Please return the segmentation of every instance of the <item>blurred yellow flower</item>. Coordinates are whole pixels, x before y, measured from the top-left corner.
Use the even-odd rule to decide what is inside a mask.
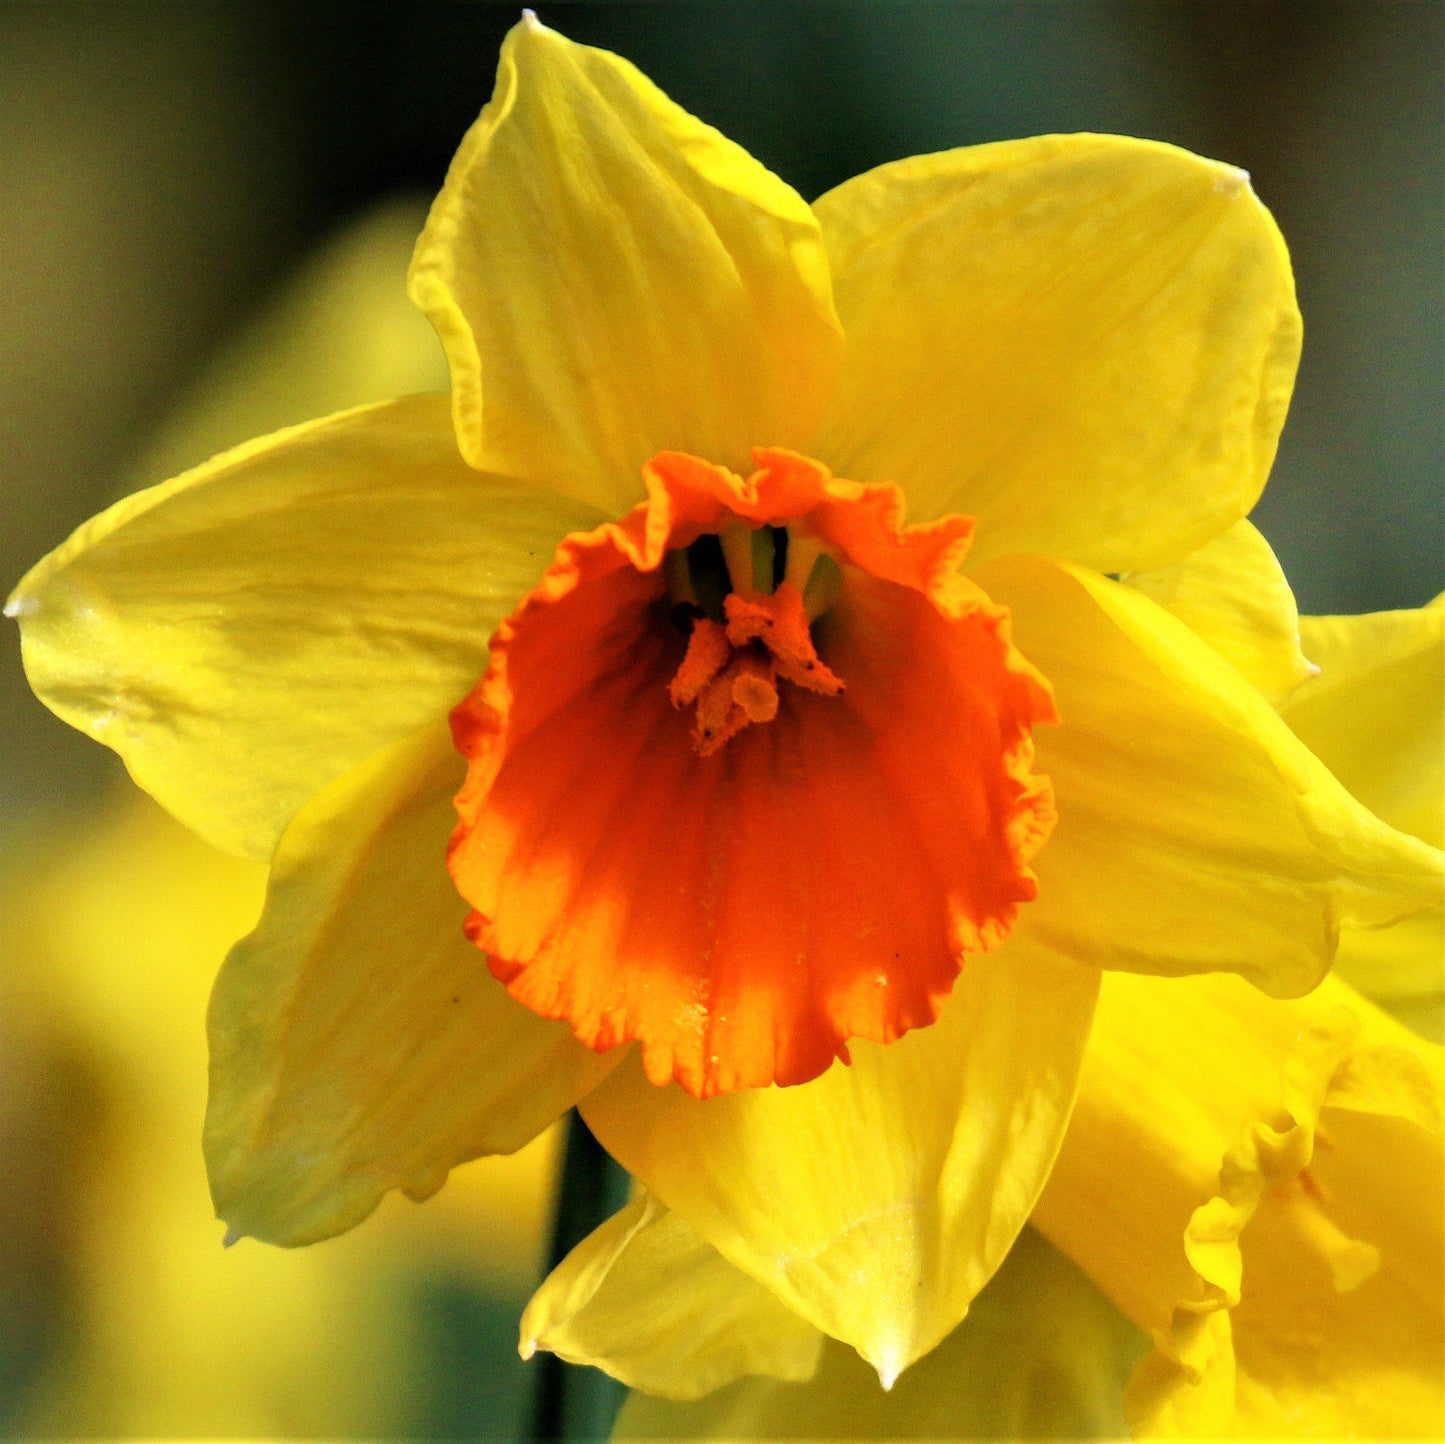
[[[206,1098],[205,1010],[215,972],[230,945],[255,924],[264,898],[265,867],[212,850],[131,788],[83,818],[65,818],[13,841],[0,868],[0,984],[4,990],[0,1107],[5,1205],[0,1211],[0,1295],[6,1320],[4,1353],[29,1348],[30,1388],[3,1400],[6,1428],[26,1437],[368,1436],[411,1428],[426,1417],[436,1321],[425,1313],[428,1288],[443,1285],[513,1302],[535,1283],[557,1140],[550,1134],[520,1154],[462,1170],[440,1209],[386,1208],[375,1229],[318,1251],[221,1250],[198,1146]],[[133,469],[142,475],[188,462],[260,426],[276,426],[323,405],[361,400],[445,378],[437,341],[398,285],[420,218],[419,207],[399,202],[368,214],[321,250],[200,381]]]
[[[230,955],[211,1005],[213,1083],[206,1138],[214,1195],[233,1234],[303,1244],[350,1228],[391,1188],[426,1197],[462,1159],[519,1148],[576,1101],[607,1148],[701,1240],[810,1324],[854,1346],[889,1381],[953,1329],[1025,1223],[1060,1145],[1103,967],[1161,976],[1235,970],[1274,994],[1300,994],[1325,973],[1342,925],[1384,925],[1438,900],[1440,852],[1381,824],[1339,786],[1262,699],[1302,680],[1292,600],[1266,543],[1242,520],[1265,484],[1294,376],[1300,329],[1284,243],[1241,172],[1162,145],[1102,136],[1047,137],[900,161],[837,187],[813,206],[615,56],[571,44],[528,17],[506,39],[493,100],[463,142],[416,248],[410,288],[446,344],[453,392],[349,411],[242,446],[95,519],[30,573],[12,599],[34,688],[58,714],[120,752],[137,781],[210,841],[272,866],[263,920]],[[1185,568],[1160,602],[1136,574]]]
[[[16,1423],[19,1434],[158,1436],[376,1435],[414,1420],[431,1365],[421,1291],[428,1278],[514,1300],[532,1284],[540,1256],[556,1144],[551,1135],[516,1157],[461,1170],[441,1210],[385,1209],[373,1228],[318,1251],[221,1250],[197,1146],[207,1090],[204,1021],[207,993],[225,949],[255,921],[262,901],[265,869],[211,850],[140,796],[127,795],[86,821],[82,840],[58,833],[44,846],[30,845],[43,863],[7,869],[3,940],[7,1011],[22,1023],[36,1055],[62,1049],[79,1061],[92,1085],[43,1115],[46,1129],[64,1136],[74,1108],[97,1112],[84,1135],[70,1141],[84,1156],[70,1189],[45,1207],[74,1213],[61,1245],[76,1317]],[[12,1193],[0,1232],[24,1225]],[[32,1298],[12,1317],[32,1322],[42,1301]],[[15,1156],[17,1170],[44,1166],[34,1154]],[[14,1086],[17,1055],[8,1051],[8,1082]]]

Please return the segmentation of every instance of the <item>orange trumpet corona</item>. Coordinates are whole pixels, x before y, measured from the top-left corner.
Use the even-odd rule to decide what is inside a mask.
[[[693,1096],[811,1079],[847,1054],[850,1037],[886,1042],[935,1019],[968,952],[985,951],[1005,938],[1037,884],[1029,866],[1055,819],[1049,781],[1031,774],[1033,725],[1057,720],[1050,688],[1010,642],[1008,614],[958,571],[974,525],[962,516],[906,527],[898,488],[836,480],[821,464],[788,451],[757,449],[748,479],[688,455],[662,452],[643,469],[648,498],[619,522],[565,538],[538,584],[494,635],[488,671],[451,716],[455,741],[470,762],[449,854],[450,873],[473,910],[467,929],[513,997],[543,1016],[566,1019],[582,1041],[599,1050],[637,1039],[652,1082],[676,1081]]]

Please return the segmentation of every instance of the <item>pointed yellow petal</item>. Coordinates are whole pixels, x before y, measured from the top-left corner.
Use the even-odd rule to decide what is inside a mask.
[[[970,959],[939,1021],[886,1046],[854,1042],[852,1067],[837,1066],[810,1084],[694,1099],[677,1087],[654,1088],[634,1061],[624,1065],[583,1105],[588,1124],[614,1156],[723,1255],[822,1330],[854,1346],[888,1383],[953,1329],[1007,1252],[1044,1181],[1069,1110],[1075,1071],[1088,1029],[1097,976],[1034,947],[1019,932],[996,953]]]
[[[6,609],[21,622],[26,669],[35,692],[63,719],[121,753],[133,777],[183,822],[222,849],[265,861],[287,821],[309,795],[378,748],[445,714],[485,668],[488,635],[541,573],[564,531],[596,524],[598,513],[535,488],[473,473],[456,454],[444,397],[422,396],[339,414],[242,446],[173,481],[128,498],[85,525],[25,577]]]
[[[1072,1439],[1125,1437],[1122,1397],[1125,1380],[1147,1343],[1078,1269],[1031,1229],[1026,1229],[963,1323],[887,1392],[857,1356],[835,1343],[826,1344],[817,1378],[804,1385],[752,1378],[686,1406],[634,1393],[624,1405],[613,1437],[623,1439],[858,1439]]]
[[[1055,688],[1063,723],[1036,735],[1039,770],[1051,776],[1059,810],[1058,827],[1037,861],[1040,895],[1028,908],[1030,929],[1061,953],[1101,967],[1156,973],[1235,970],[1275,995],[1296,995],[1315,985],[1331,963],[1341,924],[1381,925],[1433,905],[1441,895],[1445,861],[1438,850],[1385,826],[1350,797],[1279,719],[1260,694],[1190,629],[1133,589],[1088,571],[1033,558],[1008,558],[982,568],[979,579],[993,597],[1012,606],[1016,643]]]
[[[450,359],[457,434],[466,457],[479,468],[534,479],[618,512],[642,498],[640,466],[660,449],[684,450],[748,474],[750,446],[805,444],[828,398],[841,349],[824,250],[815,219],[799,195],[737,146],[675,105],[631,65],[611,53],[575,45],[528,16],[505,39],[493,99],[463,141],[416,250],[410,292],[438,329]]]
[[[615,1062],[584,1049],[563,1024],[543,1020],[509,999],[461,928],[468,911],[445,872],[445,848],[455,819],[451,801],[465,770],[442,724],[405,740],[347,773],[300,812],[278,847],[262,922],[229,954],[209,1009],[212,1090],[204,1140],[217,1212],[234,1233],[286,1244],[306,1243],[341,1232],[364,1218],[390,1188],[423,1198],[441,1186],[450,1167],[481,1154],[512,1152],[537,1134],[598,1082]]]
[[[1033,1221],[1155,1338],[1156,1350],[1131,1383],[1127,1402],[1135,1428],[1147,1435],[1330,1436],[1416,1434],[1445,1407],[1445,1346],[1439,1285],[1445,1229],[1441,1137],[1445,1106],[1445,1053],[1411,1035],[1333,977],[1306,999],[1280,1003],[1224,976],[1164,981],[1110,974],[1105,979],[1073,1122]]]
[[[731,1265],[677,1217],[645,1192],[580,1243],[546,1279],[527,1307],[521,1326],[523,1358],[530,1358],[537,1348],[547,1349],[572,1362],[597,1366],[632,1387],[673,1399],[695,1399],[741,1377],[761,1374],[788,1380],[811,1379],[818,1362],[824,1336],[759,1283]]]
[[[1126,574],[1122,579],[1184,622],[1276,705],[1316,671],[1301,650],[1299,614],[1288,582],[1268,542],[1249,521],[1241,520],[1226,532],[1170,566]]]
[[[1300,326],[1286,247],[1242,172],[1154,142],[1078,134],[1001,143],[896,161],[847,182],[817,201],[849,348],[840,386],[816,450],[841,476],[903,485],[918,521],[955,511],[979,516],[975,556],[1036,549],[1115,571],[1165,565],[1220,534],[1248,512],[1265,483],[1289,399],[1299,352]]]

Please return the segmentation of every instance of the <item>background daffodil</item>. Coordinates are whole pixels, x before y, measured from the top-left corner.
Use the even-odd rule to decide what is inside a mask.
[[[1182,985],[1187,1013],[1146,979],[1106,979],[1074,1120],[1033,1221],[1155,1339],[1155,1349],[1134,1374],[1124,1400],[1135,1434],[1254,1438],[1288,1436],[1433,1436],[1445,1417],[1445,1313],[1437,1287],[1445,1222],[1445,1055],[1332,978],[1306,999],[1287,1003],[1244,994],[1233,978],[1194,979]]]
[[[517,1148],[577,1099],[606,1146],[708,1245],[891,1378],[953,1328],[1024,1222],[1060,1143],[1102,967],[1162,975],[1230,970],[1282,995],[1306,991],[1327,969],[1341,924],[1385,924],[1437,899],[1440,854],[1356,804],[1191,622],[1105,574],[1178,566],[1237,527],[1263,487],[1294,374],[1299,325],[1283,243],[1241,173],[1163,146],[1090,135],[1008,143],[887,165],[807,204],[615,57],[575,46],[528,20],[507,39],[493,102],[464,142],[416,250],[411,288],[447,344],[453,391],[335,415],[239,448],[96,519],[32,572],[12,598],[35,688],[60,715],[119,750],[137,780],[210,841],[272,864],[266,914],[225,967],[212,1006],[213,1092],[206,1137],[217,1207],[234,1232],[298,1244],[350,1227],[393,1187],[424,1197],[465,1157]],[[873,549],[971,533],[967,609],[910,612],[949,643],[905,653],[936,665],[890,680],[883,662],[851,678],[858,747],[747,777],[806,704],[780,692],[777,715],[684,769],[743,828],[783,797],[847,865],[815,875],[784,849],[794,885],[757,910],[756,927],[826,909],[829,875],[868,895],[888,875],[866,867],[876,837],[835,806],[842,767],[899,749],[892,709],[869,717],[869,697],[913,705],[980,688],[963,629],[986,620],[1052,688],[1063,723],[1033,738],[1059,817],[1010,934],[1004,897],[972,919],[937,862],[939,838],[1032,854],[976,770],[1029,744],[996,727],[975,754],[914,752],[875,776],[918,837],[915,905],[891,915],[876,894],[869,927],[899,938],[898,958],[823,1000],[852,1061],[800,1087],[707,1094],[766,1031],[713,1060],[728,979],[663,945],[602,992],[601,1009],[627,1017],[623,988],[684,973],[696,982],[691,1006],[615,1033],[664,1051],[702,1042],[700,1077],[584,1048],[568,1026],[517,1004],[460,934],[470,912],[440,865],[463,772],[442,719],[544,605],[566,606],[566,557],[656,520],[641,498],[641,469],[665,452],[702,459],[736,517],[837,547],[815,514],[750,513],[754,446],[808,452],[849,483],[854,506],[900,493],[919,527]],[[586,1035],[594,968],[621,916],[655,911],[699,855],[724,890],[744,865],[733,828],[701,826],[674,850],[625,805],[644,759],[599,748],[607,729],[578,730],[576,793],[537,813],[550,777],[521,758],[528,737],[566,718],[581,682],[575,648],[515,703],[528,722],[468,785],[534,831],[505,864],[584,937],[548,1006]],[[825,667],[834,624],[857,655],[902,582],[845,550],[841,598],[815,635]],[[536,939],[492,964],[511,984],[542,957]],[[806,947],[775,993],[806,993],[815,975]],[[659,555],[626,562],[667,601]],[[732,596],[748,593],[741,566],[718,544]],[[948,982],[969,942],[998,944]],[[930,814],[936,780],[964,810]],[[692,584],[723,572],[688,558]]]

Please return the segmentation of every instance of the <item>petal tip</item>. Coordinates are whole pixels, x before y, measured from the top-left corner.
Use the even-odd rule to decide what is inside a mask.
[[[228,1225],[222,1240],[222,1247],[226,1249],[232,1248],[242,1239],[247,1236],[244,1231],[233,1225]]]
[[[877,1374],[881,1388],[886,1392],[890,1392],[909,1362],[904,1352],[892,1342],[882,1347],[876,1356],[868,1359]]]
[[[1252,191],[1251,177],[1249,171],[1243,168],[1222,163],[1218,167],[1214,187],[1216,192],[1231,197],[1243,191]]]

